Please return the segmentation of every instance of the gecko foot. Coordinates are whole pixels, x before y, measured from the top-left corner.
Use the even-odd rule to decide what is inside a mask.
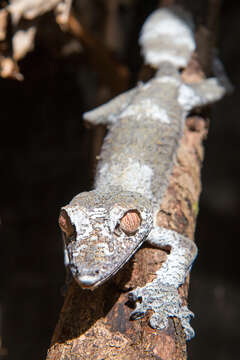
[[[153,281],[145,286],[146,287],[136,289],[129,294],[129,300],[136,303],[136,308],[131,314],[131,319],[134,320],[139,319],[145,316],[148,310],[154,310],[154,314],[150,317],[150,327],[160,330],[168,326],[168,317],[177,317],[180,319],[186,335],[186,339],[189,340],[195,335],[194,331],[190,325],[190,320],[194,315],[186,306],[182,306],[182,302],[176,287],[169,285],[163,284],[156,280]]]

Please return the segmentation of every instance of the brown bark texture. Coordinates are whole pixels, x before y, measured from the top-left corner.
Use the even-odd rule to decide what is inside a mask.
[[[127,295],[129,290],[138,286],[142,286],[153,279],[155,272],[161,265],[167,255],[164,251],[144,246],[137,253],[114,278],[94,291],[83,290],[73,281],[67,293],[58,323],[56,327],[48,353],[47,360],[72,359],[106,359],[130,359],[160,359],[165,360],[186,359],[186,345],[184,333],[177,318],[169,319],[169,326],[165,331],[160,331],[150,328],[147,316],[141,320],[129,321],[131,310]],[[200,179],[200,171],[203,159],[203,149],[202,140],[206,137],[207,131],[206,121],[201,117],[197,115],[187,118],[184,134],[177,155],[176,163],[170,181],[169,186],[158,215],[158,225],[172,229],[193,239],[198,209],[198,201],[201,188]],[[184,80],[190,82],[202,77],[202,73],[195,58],[193,58],[188,67],[183,73]],[[189,278],[179,290],[183,300],[186,304]]]

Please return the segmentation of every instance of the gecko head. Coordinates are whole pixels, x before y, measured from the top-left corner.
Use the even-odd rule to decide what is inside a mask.
[[[152,214],[150,202],[139,193],[124,191],[118,187],[112,187],[106,192],[101,192],[96,190],[79,194],[66,206],[62,208],[59,219],[59,224],[63,233],[64,243],[68,254],[69,262],[68,266],[71,270],[73,276],[82,288],[88,288],[92,290],[114,275],[128,260],[142,244],[152,228]]]

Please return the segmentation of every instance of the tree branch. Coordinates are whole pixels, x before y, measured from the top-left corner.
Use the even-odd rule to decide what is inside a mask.
[[[77,18],[71,10],[66,27],[71,34],[80,41],[86,52],[88,56],[90,63],[95,70],[103,77],[102,81],[110,87],[112,91],[113,95],[115,95],[121,92],[125,91],[129,83],[129,72],[127,67],[123,65],[116,61],[111,53],[105,45],[98,40],[86,29],[81,25]]]
[[[165,259],[166,255],[164,251],[144,246],[136,254],[115,277],[94,291],[83,290],[73,281],[68,291],[52,340],[46,360],[73,359],[111,359],[138,360],[142,359],[183,360],[187,358],[185,337],[180,321],[176,318],[169,319],[169,327],[162,331],[149,328],[148,317],[130,322],[129,317],[132,309],[128,303],[127,292],[131,289],[145,284],[153,279],[156,271]],[[193,239],[197,218],[199,195],[201,190],[200,175],[204,152],[202,141],[207,137],[207,120],[200,116],[192,116],[187,119],[183,137],[178,150],[176,163],[174,167],[167,191],[162,203],[158,216],[158,225],[174,230]],[[203,78],[203,73],[194,54],[187,68],[182,74],[185,82],[194,82]],[[179,288],[179,292],[185,305],[187,300],[189,277],[185,284]]]
[[[52,343],[48,353],[47,360],[67,358],[75,359],[95,359],[99,358],[110,359],[150,359],[157,356],[163,359],[186,359],[186,350],[185,337],[178,319],[169,319],[169,328],[164,331],[157,331],[149,327],[147,317],[141,320],[133,321],[129,320],[131,310],[128,305],[126,291],[133,287],[140,286],[152,280],[157,269],[164,260],[166,253],[160,250],[142,247],[135,256],[113,279],[94,291],[83,290],[73,281],[66,296],[62,311],[52,339]],[[159,225],[166,227],[193,238],[198,207],[198,201],[201,187],[200,182],[200,170],[203,158],[203,152],[202,141],[207,133],[205,121],[200,117],[196,116],[188,119],[177,157],[177,161],[173,171],[168,189],[158,216]],[[193,75],[201,77],[201,73],[196,65],[194,58],[188,68],[183,74],[185,81]],[[181,287],[180,292],[184,302],[186,303],[188,283]]]

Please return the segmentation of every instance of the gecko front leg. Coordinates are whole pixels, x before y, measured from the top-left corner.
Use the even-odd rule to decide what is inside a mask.
[[[149,309],[155,311],[150,320],[150,325],[156,329],[162,329],[168,326],[168,317],[177,317],[180,319],[188,341],[194,336],[194,331],[190,325],[190,320],[194,315],[187,307],[182,305],[182,301],[178,293],[178,287],[184,283],[186,277],[197,254],[197,247],[191,240],[173,231],[159,227],[155,227],[150,233],[147,240],[153,246],[161,248],[170,246],[171,250],[166,261],[156,273],[157,275],[156,279],[141,288],[137,288],[129,294],[129,300],[136,303],[136,308],[131,315],[131,319],[138,319],[143,317]]]

